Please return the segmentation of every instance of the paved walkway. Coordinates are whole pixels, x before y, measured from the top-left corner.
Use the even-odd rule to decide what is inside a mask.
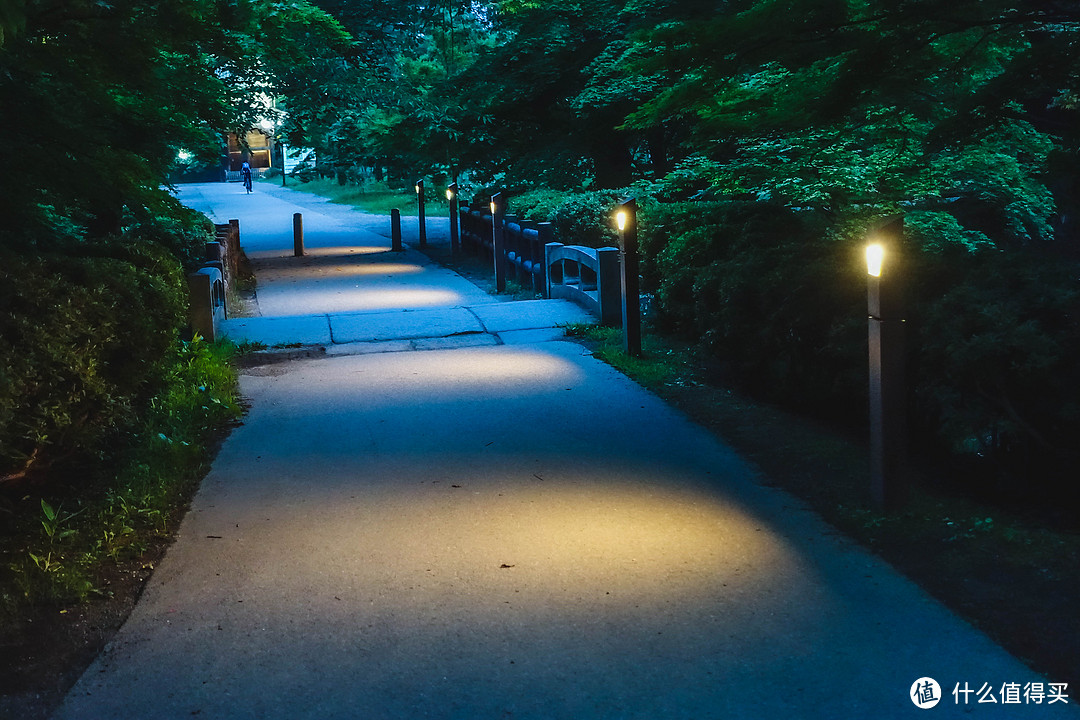
[[[201,184],[182,187],[182,201],[224,222],[240,215],[242,243],[257,275],[259,317],[229,319],[222,331],[235,342],[254,341],[270,346],[294,344],[326,346],[332,354],[408,349],[430,349],[520,343],[564,337],[562,325],[594,322],[585,311],[564,300],[509,302],[489,294],[407,246],[405,252],[391,252],[389,218],[363,214],[310,195],[259,184],[251,196],[229,185]],[[296,211],[303,214],[305,257],[294,258],[292,216]],[[431,244],[449,244],[447,218],[429,218]],[[404,217],[402,223],[406,243],[417,236],[417,218]]]
[[[70,693],[58,719],[299,718],[611,718],[1077,718],[1073,706],[982,704],[955,705],[952,688],[1044,681],[883,563],[848,542],[785,494],[758,484],[754,471],[712,436],[573,343],[552,341],[414,352],[381,352],[278,363],[252,368],[241,379],[251,412],[224,445],[170,548],[125,627]],[[239,217],[246,246],[264,242],[243,204],[306,203],[280,195],[246,198],[229,185],[198,188],[220,217]],[[918,710],[908,694],[923,675],[938,680],[945,698],[931,711]],[[495,306],[468,298],[459,307]]]

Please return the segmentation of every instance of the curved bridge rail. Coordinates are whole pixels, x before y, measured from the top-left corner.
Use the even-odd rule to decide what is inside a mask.
[[[597,249],[580,246],[567,246],[560,243],[546,243],[544,266],[546,270],[546,297],[567,299],[583,306],[600,319],[601,325],[620,326],[622,321],[621,286],[618,249],[612,247]]]
[[[226,292],[223,274],[219,268],[208,265],[188,276],[190,323],[193,332],[212,342],[217,339],[219,326],[222,320],[226,319]]]
[[[597,249],[552,242],[553,230],[551,223],[529,223],[509,214],[503,220],[503,258],[494,258],[494,236],[493,217],[487,205],[475,202],[461,205],[459,211],[460,235],[463,247],[481,253],[504,265],[510,278],[548,298],[568,299],[585,308],[605,325],[620,326],[622,321],[622,305],[619,251],[612,247]]]
[[[545,273],[545,246],[553,241],[553,231],[551,223],[532,223],[519,220],[516,216],[507,216],[504,225],[504,240],[506,259],[510,277],[522,285],[545,297],[551,297],[548,291]]]
[[[475,202],[471,204],[461,203],[459,210],[460,234],[463,247],[469,248],[490,255],[493,241],[493,233],[492,216],[482,204]]]

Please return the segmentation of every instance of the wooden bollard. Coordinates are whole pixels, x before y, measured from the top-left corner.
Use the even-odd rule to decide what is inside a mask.
[[[302,213],[294,213],[293,218],[294,252],[294,257],[300,257],[305,254],[304,245]]]
[[[402,242],[401,225],[400,210],[394,207],[391,212],[392,251],[397,252],[403,251]]]

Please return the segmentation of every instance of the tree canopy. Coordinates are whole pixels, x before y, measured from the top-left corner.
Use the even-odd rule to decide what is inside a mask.
[[[271,0],[114,0],[4,0],[0,7],[0,163],[6,169],[0,180],[0,195],[5,205],[5,234],[10,242],[39,244],[67,238],[118,233],[125,215],[158,211],[171,201],[161,189],[182,147],[217,161],[223,132],[253,126],[257,115],[259,92],[275,92],[276,74],[282,68],[303,65],[348,42],[338,22],[308,3]]]
[[[964,1],[944,7],[927,0],[673,2],[666,0],[581,0],[569,3],[479,2],[359,3],[325,0],[319,5],[338,18],[355,39],[355,53],[305,68],[290,86],[295,139],[320,147],[338,168],[390,168],[403,174],[467,172],[477,184],[546,185],[569,189],[616,188],[647,180],[672,197],[753,197],[845,215],[909,210],[913,226],[930,243],[970,248],[1046,242],[1070,232],[1067,216],[1076,204],[1068,174],[1054,176],[1076,152],[1075,107],[1080,10],[1071,2]]]

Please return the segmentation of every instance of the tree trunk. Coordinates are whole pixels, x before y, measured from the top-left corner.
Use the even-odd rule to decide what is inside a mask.
[[[621,135],[610,130],[606,132],[593,134],[591,153],[595,167],[595,177],[598,187],[606,189],[625,187],[632,182],[632,158],[628,147]]]

